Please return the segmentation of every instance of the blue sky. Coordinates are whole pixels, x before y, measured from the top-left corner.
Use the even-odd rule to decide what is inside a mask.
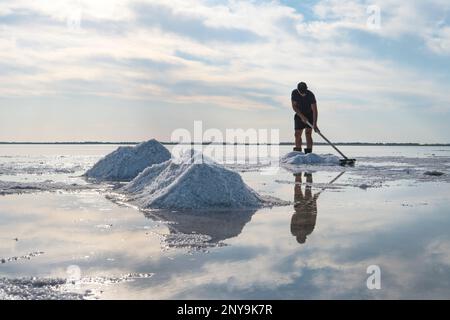
[[[0,2],[0,141],[78,141],[93,140],[116,141],[156,139],[168,141],[172,132],[178,128],[193,129],[194,120],[203,120],[205,128],[217,128],[224,131],[228,128],[255,128],[280,129],[281,141],[293,140],[293,115],[290,104],[290,93],[299,81],[306,81],[317,97],[320,115],[319,124],[324,134],[337,141],[398,142],[450,142],[450,62],[450,3],[446,0],[414,1],[384,0],[371,1],[361,0],[274,1],[200,0],[147,1],[115,0],[81,1],[18,0]],[[370,24],[374,7],[380,10],[380,25]]]

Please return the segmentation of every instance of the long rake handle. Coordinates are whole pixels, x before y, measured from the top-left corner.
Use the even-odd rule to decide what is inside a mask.
[[[320,136],[336,150],[345,160],[348,160],[348,157],[345,156],[333,143],[324,136],[321,132],[317,132]],[[306,123],[313,129],[315,128],[313,126],[307,119]]]

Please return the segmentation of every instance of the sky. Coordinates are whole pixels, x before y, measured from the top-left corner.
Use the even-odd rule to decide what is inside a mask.
[[[203,129],[215,128],[225,133],[225,129],[279,129],[281,141],[293,141],[293,114],[290,97],[298,82],[305,81],[317,97],[319,112],[319,126],[324,134],[333,141],[450,143],[450,2],[446,0],[411,1],[389,0],[273,0],[163,0],[136,1],[130,0],[85,0],[68,1],[2,0],[0,4],[0,141],[141,141],[153,138],[168,142],[174,130],[181,128],[193,131],[195,121],[203,121]]]

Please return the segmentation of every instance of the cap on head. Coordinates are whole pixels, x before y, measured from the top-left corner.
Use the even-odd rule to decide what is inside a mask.
[[[304,82],[300,82],[297,87],[297,88],[299,91],[299,92],[303,94],[304,92],[305,94],[308,88],[306,83]]]

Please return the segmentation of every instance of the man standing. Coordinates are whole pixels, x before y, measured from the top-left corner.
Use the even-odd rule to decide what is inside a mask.
[[[302,152],[302,138],[303,130],[305,130],[307,144],[307,148],[305,148],[305,154],[311,153],[313,146],[312,131],[313,129],[317,132],[321,132],[317,126],[318,112],[316,98],[312,92],[308,88],[306,83],[301,82],[293,92],[291,96],[292,106],[295,112],[295,146],[294,151]],[[313,125],[312,129],[308,124],[307,121]]]

